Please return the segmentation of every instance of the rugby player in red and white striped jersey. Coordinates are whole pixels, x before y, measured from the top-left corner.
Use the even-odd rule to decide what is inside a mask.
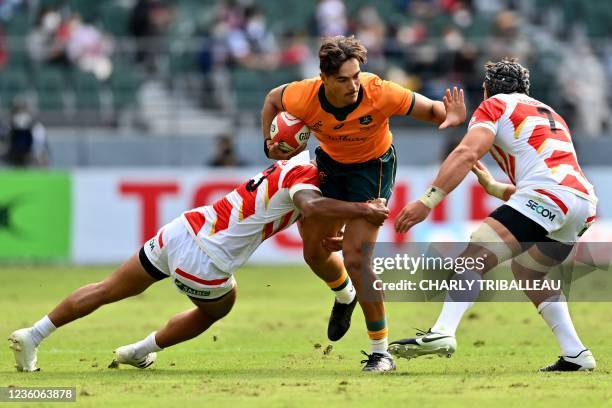
[[[388,216],[389,211],[382,199],[366,203],[351,203],[322,197],[319,188],[318,170],[308,157],[307,151],[287,161],[279,161],[241,185],[214,204],[190,210],[166,225],[131,258],[105,280],[79,288],[65,299],[48,314],[31,327],[17,330],[8,338],[15,355],[16,367],[19,371],[37,371],[37,345],[57,328],[89,314],[99,307],[140,293],[159,280],[170,277],[178,291],[188,296],[197,307],[174,316],[164,327],[140,341],[115,350],[115,362],[146,368],[153,363],[159,350],[196,337],[231,310],[236,298],[236,282],[233,273],[247,261],[258,246],[266,239],[295,222],[298,218],[320,217],[362,218],[379,227]],[[355,291],[340,258],[337,254],[322,271],[313,271],[325,281],[336,294],[328,331],[338,339],[348,330],[353,309],[356,303]]]
[[[443,163],[433,184],[421,199],[410,204],[403,209],[396,222],[396,231],[403,232],[425,219],[431,210],[473,170],[488,193],[507,202],[494,211],[472,235],[470,244],[462,256],[477,258],[483,256],[487,259],[485,269],[469,272],[478,277],[500,263],[512,258],[512,271],[518,280],[540,280],[552,268],[565,260],[580,237],[595,219],[597,199],[593,188],[579,166],[567,123],[552,108],[528,96],[529,86],[529,72],[513,58],[485,65],[484,100],[473,115],[464,139]],[[593,370],[596,364],[592,353],[581,342],[575,330],[568,311],[566,300],[560,291],[543,290],[525,292],[554,333],[560,345],[562,357],[541,371],[564,371]],[[390,351],[398,356],[410,358],[425,354],[452,354],[456,348],[455,332],[463,315],[477,298],[478,292],[460,294],[449,291],[441,313],[435,325],[422,336],[400,340],[390,344]],[[512,184],[498,183],[479,160],[488,150],[508,177]]]

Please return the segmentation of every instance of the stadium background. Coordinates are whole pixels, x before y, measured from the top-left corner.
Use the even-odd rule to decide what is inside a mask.
[[[470,114],[481,99],[482,63],[508,55],[518,56],[532,71],[532,95],[555,107],[570,124],[581,163],[600,196],[599,220],[588,233],[588,240],[610,242],[612,215],[612,145],[609,104],[612,73],[611,7],[608,0],[391,0],[385,1],[221,0],[0,0],[0,310],[0,334],[31,325],[75,288],[104,278],[162,224],[187,208],[213,200],[237,182],[268,165],[263,153],[258,118],[265,91],[279,84],[317,74],[318,37],[324,34],[354,33],[370,48],[368,69],[437,100],[449,84],[466,88]],[[558,347],[548,328],[527,302],[476,304],[459,329],[460,349],[452,359],[399,360],[396,374],[384,376],[360,375],[359,350],[368,347],[363,318],[356,312],[352,328],[342,341],[329,345],[324,334],[333,294],[307,271],[294,230],[278,235],[258,252],[251,264],[238,272],[239,300],[231,314],[196,339],[163,351],[153,370],[107,369],[114,347],[134,341],[156,329],[167,317],[193,306],[166,281],[135,297],[109,306],[54,333],[39,350],[40,373],[15,373],[9,349],[0,352],[0,386],[77,386],[79,406],[174,406],[178,403],[243,406],[406,406],[609,406],[612,397],[609,376],[612,357],[608,302],[573,302],[570,306],[579,333],[598,358],[598,370],[586,375],[537,374],[536,369],[553,361]],[[429,184],[441,159],[464,133],[465,127],[441,132],[406,118],[394,117],[391,122],[401,166],[391,207],[394,215]],[[472,226],[498,204],[470,179],[437,208],[431,219],[405,236],[397,236],[387,221],[380,238],[384,241],[465,240]],[[412,335],[414,326],[425,328],[438,316],[439,303],[387,303],[391,339]],[[24,168],[12,166],[10,128],[28,111],[45,127],[34,149],[35,161]],[[269,262],[292,262],[294,266],[270,266]],[[604,278],[594,283],[609,294]]]
[[[612,73],[612,47],[609,40],[612,9],[608,1],[465,1],[445,0],[343,1],[333,0],[314,2],[286,0],[280,8],[277,1],[113,0],[98,1],[14,0],[0,2],[0,98],[2,113],[0,147],[8,152],[15,105],[26,106],[47,132],[30,165],[15,168],[7,158],[0,173],[0,260],[116,263],[126,258],[162,225],[187,208],[213,201],[237,183],[266,167],[259,127],[259,111],[266,92],[274,86],[318,74],[317,48],[320,35],[355,33],[369,49],[368,69],[437,100],[448,85],[465,87],[470,114],[481,99],[482,63],[508,55],[516,56],[531,69],[532,95],[555,107],[569,122],[582,166],[594,183],[600,199],[599,220],[590,232],[587,239],[610,242],[612,213],[610,92]],[[391,122],[399,155],[398,185],[390,205],[393,218],[403,204],[421,192],[435,174],[435,167],[463,134],[466,126],[445,133],[407,118],[395,117]],[[406,236],[395,235],[387,222],[380,238],[385,241],[467,240],[471,226],[499,203],[485,195],[472,178],[437,208],[432,218]],[[252,262],[300,262],[299,240],[294,229],[279,235],[260,249]]]

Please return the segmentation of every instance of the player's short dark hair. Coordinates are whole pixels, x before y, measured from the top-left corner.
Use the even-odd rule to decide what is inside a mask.
[[[334,75],[338,73],[342,64],[348,60],[354,58],[358,60],[361,65],[367,63],[367,49],[353,36],[347,37],[343,36],[325,37],[319,50],[320,68],[321,72],[326,75]]]
[[[530,81],[529,80],[529,70],[525,68],[517,62],[517,58],[510,58],[506,57],[498,62],[487,62],[484,67],[485,69],[485,76],[484,85],[487,91],[489,97],[502,93],[508,94],[516,92],[520,93],[529,94]]]

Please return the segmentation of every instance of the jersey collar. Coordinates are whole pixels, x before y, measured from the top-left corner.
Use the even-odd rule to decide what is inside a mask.
[[[334,107],[328,100],[325,95],[324,84],[321,84],[318,94],[319,101],[323,110],[331,114],[339,121],[344,121],[350,113],[352,113],[359,106],[363,99],[363,86],[360,87],[357,100],[354,103],[341,108]]]

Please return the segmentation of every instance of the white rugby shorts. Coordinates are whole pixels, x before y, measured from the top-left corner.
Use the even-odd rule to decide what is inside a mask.
[[[596,204],[584,198],[565,190],[546,188],[541,189],[524,189],[516,191],[506,203],[508,205],[543,227],[548,233],[547,237],[553,240],[566,243],[572,243],[577,242],[580,236],[585,232],[595,219],[596,209]]]
[[[210,258],[195,242],[180,217],[162,227],[155,236],[145,243],[143,250],[146,257],[158,271],[172,279],[175,286],[178,291],[191,297],[204,300],[214,300],[228,293],[237,285],[234,276],[219,269]]]

